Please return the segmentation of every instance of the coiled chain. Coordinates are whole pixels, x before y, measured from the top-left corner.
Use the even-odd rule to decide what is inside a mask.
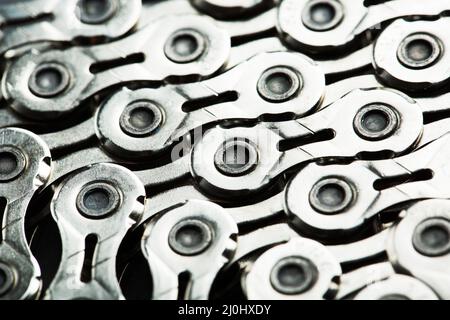
[[[450,0],[180,0],[31,0],[27,1],[3,1],[0,5],[1,104],[0,112],[0,299],[304,299],[450,299],[450,54]]]

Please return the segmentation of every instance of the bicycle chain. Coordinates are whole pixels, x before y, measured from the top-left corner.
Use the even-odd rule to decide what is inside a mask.
[[[0,118],[0,299],[230,299],[450,299],[450,194],[448,190],[450,150],[449,119],[449,49],[450,2],[446,0],[359,0],[132,0],[34,0],[0,3],[0,52],[2,59]]]

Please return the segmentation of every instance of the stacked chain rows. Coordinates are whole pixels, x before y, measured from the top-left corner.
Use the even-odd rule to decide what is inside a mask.
[[[450,299],[450,92],[450,0],[179,0],[151,1],[131,0],[31,0],[27,1],[2,1],[0,8],[1,99],[0,112],[0,298],[3,299]]]

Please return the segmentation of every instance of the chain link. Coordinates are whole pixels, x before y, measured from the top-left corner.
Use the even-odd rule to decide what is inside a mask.
[[[450,72],[449,1],[436,0],[355,1],[351,0],[124,0],[33,0],[0,4],[0,48],[2,75],[0,114],[0,299],[225,299],[231,297],[253,299],[450,299],[450,176],[449,91]]]

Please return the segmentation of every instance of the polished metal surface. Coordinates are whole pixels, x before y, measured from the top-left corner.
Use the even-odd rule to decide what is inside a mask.
[[[433,300],[450,299],[450,106],[449,1],[397,0],[384,1],[336,0],[31,0],[0,2],[0,222],[0,299],[112,300],[135,299],[175,300],[268,299]]]

